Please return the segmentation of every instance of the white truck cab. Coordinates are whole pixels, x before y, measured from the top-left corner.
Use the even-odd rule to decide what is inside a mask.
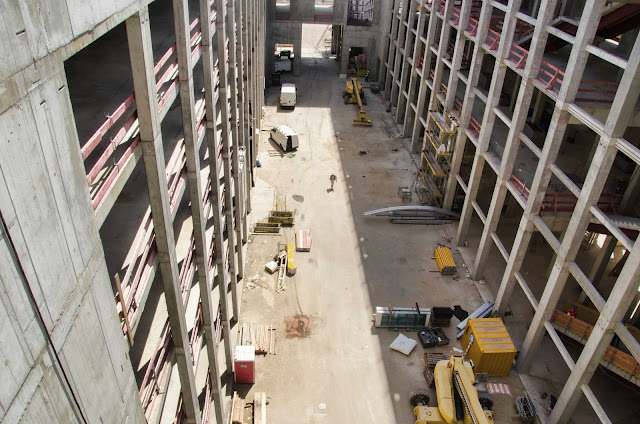
[[[296,89],[295,84],[287,83],[281,85],[280,104],[283,107],[289,107],[294,108],[296,104]]]
[[[299,144],[298,139],[296,132],[289,127],[285,125],[280,125],[272,129],[270,133],[271,137],[274,141],[277,144],[285,151],[297,149]]]

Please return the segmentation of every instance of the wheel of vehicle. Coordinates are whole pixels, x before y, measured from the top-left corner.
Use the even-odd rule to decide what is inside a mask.
[[[350,97],[346,96],[344,98],[344,104],[349,104],[349,98]]]
[[[491,394],[487,393],[478,393],[478,395],[479,401],[484,410],[492,410],[493,406],[493,400]]]
[[[361,100],[363,105],[366,105],[367,103],[366,97],[365,96],[363,91],[361,95]]]
[[[413,391],[412,391],[410,395],[410,402],[412,406],[424,405],[428,405],[429,399],[429,394],[428,390],[424,389],[417,389]]]

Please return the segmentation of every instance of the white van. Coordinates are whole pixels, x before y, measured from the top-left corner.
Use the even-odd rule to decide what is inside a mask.
[[[293,149],[297,149],[299,144],[298,139],[296,132],[289,127],[285,125],[281,125],[276,127],[271,130],[270,134],[275,143],[279,145],[284,151],[292,150]]]
[[[295,84],[285,83],[281,85],[280,104],[283,107],[290,107],[294,108],[296,104],[296,89]]]

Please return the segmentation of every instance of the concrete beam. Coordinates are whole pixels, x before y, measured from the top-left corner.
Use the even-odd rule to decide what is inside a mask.
[[[186,415],[189,423],[201,423],[201,417],[195,383],[195,379],[185,314],[179,280],[179,273],[175,248],[175,243],[166,176],[166,172],[155,84],[154,65],[148,9],[146,7],[126,20],[126,24],[140,133],[147,184],[153,219],[156,243],[175,353],[180,379]]]

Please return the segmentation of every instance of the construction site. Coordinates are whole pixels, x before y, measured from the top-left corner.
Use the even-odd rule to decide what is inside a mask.
[[[640,7],[639,3],[576,0],[99,0],[31,0],[1,4],[0,125],[0,280],[3,292],[0,314],[0,423],[294,424],[315,423],[489,424],[494,423],[630,423],[640,414],[640,249],[635,243],[640,231]]]

